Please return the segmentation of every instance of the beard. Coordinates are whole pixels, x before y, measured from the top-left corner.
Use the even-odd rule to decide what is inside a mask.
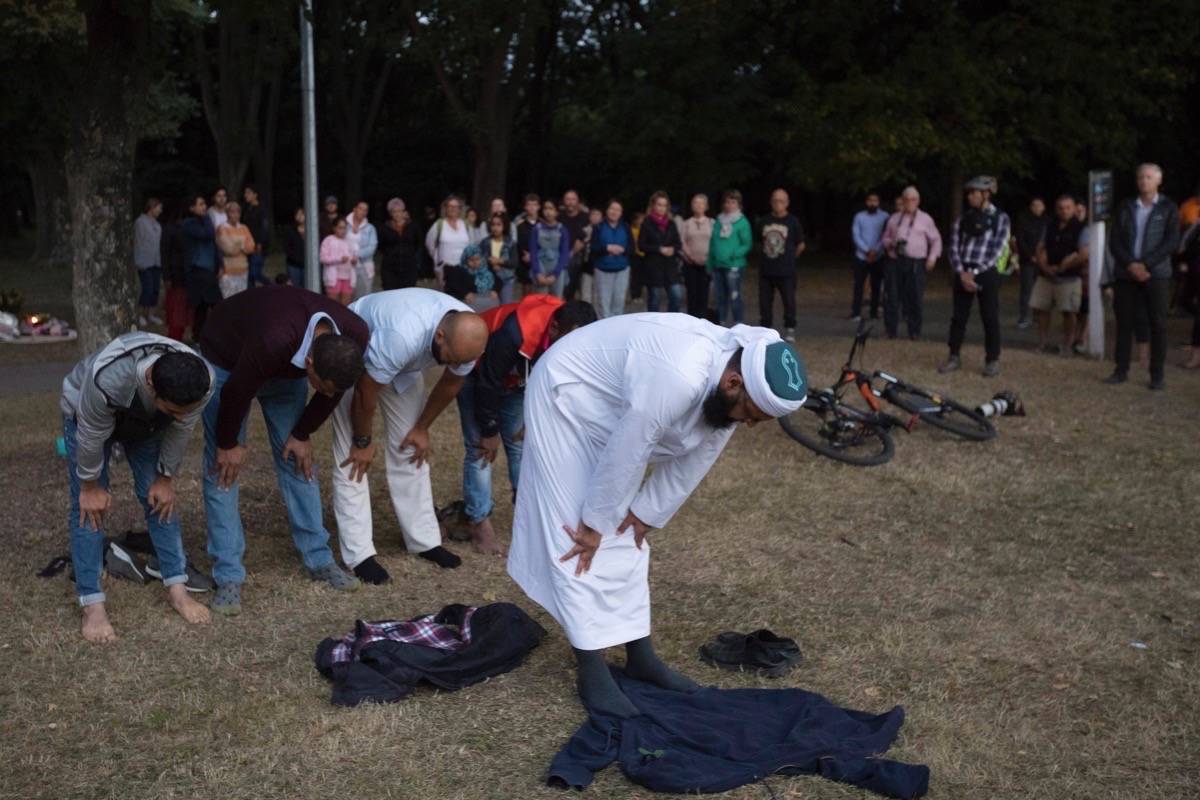
[[[431,343],[431,351],[436,363],[440,365],[445,365],[446,363],[443,359],[440,344],[435,338]]]
[[[737,403],[738,398],[728,396],[718,387],[713,389],[703,403],[702,409],[705,422],[711,427],[718,430],[722,430],[732,426],[736,421],[729,416],[730,412]]]
[[[866,208],[868,214],[874,215],[879,210],[879,206],[872,206],[868,205]]]

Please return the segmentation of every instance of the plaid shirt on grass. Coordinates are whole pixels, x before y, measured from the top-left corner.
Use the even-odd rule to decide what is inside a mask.
[[[465,612],[461,629],[435,621],[437,616],[431,614],[406,621],[400,620],[387,620],[372,622],[358,620],[354,631],[343,637],[333,649],[331,655],[332,663],[348,663],[357,660],[359,652],[370,643],[387,640],[423,646],[451,652],[459,651],[470,645],[470,623],[476,607],[470,607]]]
[[[968,271],[976,275],[995,267],[1010,236],[1011,225],[1008,215],[990,203],[985,210],[989,215],[997,215],[992,225],[980,236],[967,237],[960,233],[961,215],[953,224],[948,255],[952,266],[957,273]]]

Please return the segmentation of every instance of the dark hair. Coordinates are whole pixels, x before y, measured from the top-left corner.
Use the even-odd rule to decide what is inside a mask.
[[[177,406],[186,407],[194,404],[203,399],[210,389],[211,378],[208,366],[202,359],[192,353],[169,352],[160,356],[151,368],[151,378],[155,393],[158,397]]]
[[[217,185],[212,192],[212,196],[215,196],[219,192],[225,191],[228,195],[228,191],[225,186],[221,185]]]
[[[540,207],[541,201],[540,196],[536,193],[527,193],[524,198],[524,203],[526,204],[530,202],[537,202]]]
[[[665,199],[668,204],[668,213],[670,213],[670,199],[668,194],[662,190],[657,190],[649,198],[647,204],[647,213],[653,210],[654,205],[658,199]]]
[[[148,213],[150,211],[156,206],[162,205],[162,201],[158,198],[150,195],[146,200],[144,204],[144,211]]]
[[[187,207],[190,211],[195,206],[198,200],[202,200],[207,204],[207,197],[201,193],[193,193],[188,200]]]
[[[569,301],[555,311],[553,318],[558,325],[560,333],[565,333],[596,321],[598,317],[592,304],[585,301]]]
[[[613,197],[606,202],[604,206],[604,213],[607,213],[608,209],[612,207],[615,204],[621,207],[622,211],[624,210],[624,206],[619,199]]]
[[[726,368],[741,374],[741,362],[744,349],[745,348],[739,347],[731,357],[727,363]]]
[[[1056,203],[1061,200],[1068,199],[1077,204],[1079,203],[1079,199],[1073,194],[1069,192],[1062,192],[1056,199]]]
[[[509,224],[509,220],[508,215],[504,212],[498,212],[493,214],[489,217],[488,224],[490,229],[490,224],[494,221],[499,220],[503,228],[507,231]]]
[[[251,183],[248,183],[243,186],[243,193],[248,190],[256,195],[260,194],[258,190],[255,185]]]
[[[743,197],[740,191],[736,189],[730,189],[723,192],[722,197],[722,203],[731,199],[736,200],[740,207],[743,203]]]
[[[881,195],[876,191],[869,191],[865,194],[864,199],[874,197],[878,200],[881,200]]]
[[[363,351],[359,343],[349,336],[335,334],[327,334],[316,338],[311,350],[314,371],[322,381],[331,381],[337,391],[346,391],[354,385],[364,371]]]

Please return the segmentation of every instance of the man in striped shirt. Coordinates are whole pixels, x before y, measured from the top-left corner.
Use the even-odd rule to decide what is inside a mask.
[[[1000,338],[999,299],[1002,277],[996,269],[1010,235],[1011,224],[1008,215],[994,206],[990,199],[997,189],[996,179],[989,176],[977,176],[966,183],[965,188],[968,207],[953,225],[950,241],[949,258],[956,275],[953,288],[954,307],[949,336],[949,358],[938,368],[941,374],[961,369],[960,351],[974,299],[978,296],[985,337],[985,365],[982,373],[986,378],[999,374]]]

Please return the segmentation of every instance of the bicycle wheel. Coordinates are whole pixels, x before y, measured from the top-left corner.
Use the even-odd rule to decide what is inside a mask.
[[[882,393],[884,399],[918,416],[923,421],[940,429],[970,440],[985,441],[993,438],[996,432],[991,422],[981,414],[949,398],[906,384],[892,383]]]
[[[816,453],[844,463],[859,466],[872,466],[886,463],[894,455],[894,443],[890,434],[883,425],[847,412],[839,404],[832,407],[806,405],[792,414],[779,418],[779,424],[791,438]]]

